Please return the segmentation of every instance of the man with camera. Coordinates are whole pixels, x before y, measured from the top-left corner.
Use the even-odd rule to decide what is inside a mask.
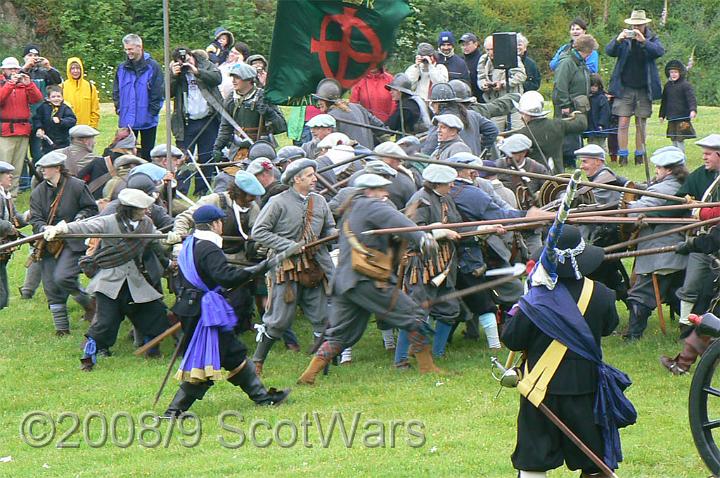
[[[652,101],[662,98],[662,88],[655,60],[664,55],[665,50],[658,36],[646,26],[652,21],[647,18],[644,10],[635,10],[625,22],[628,27],[607,45],[606,52],[610,57],[618,57],[611,79],[609,93],[615,97],[613,104],[612,113],[619,117],[618,130],[618,155],[621,166],[628,164],[628,140],[630,117],[635,115],[636,137],[635,164],[643,164],[645,155],[646,122],[652,113]]]
[[[222,76],[217,66],[210,62],[207,53],[203,50],[190,50],[184,47],[180,47],[174,50],[170,67],[172,73],[171,80],[171,95],[174,100],[171,121],[172,130],[178,146],[192,154],[198,163],[206,163],[211,159],[213,146],[217,137],[220,121],[215,106],[222,106],[222,98],[218,87],[222,81]],[[201,176],[195,174],[195,194],[199,196],[207,193],[207,187]],[[179,188],[180,192],[187,193],[190,187],[189,172],[181,174]],[[209,167],[202,172],[209,177],[213,172]]]
[[[9,56],[3,60],[0,66],[0,121],[0,158],[12,165],[17,172],[22,170],[27,151],[32,128],[30,105],[41,102],[44,96],[27,73],[22,73],[18,60]],[[19,177],[13,177],[11,195],[17,196],[19,181]]]
[[[449,75],[447,68],[443,65],[437,62],[435,49],[428,43],[420,43],[417,48],[417,52],[415,62],[406,69],[405,73],[410,80],[415,94],[424,100],[428,100],[430,96],[430,92],[432,85],[440,83],[448,83]]]
[[[482,95],[485,102],[488,103],[508,93],[523,93],[523,85],[527,77],[523,62],[518,55],[517,62],[517,66],[508,70],[501,69],[494,66],[494,40],[492,35],[485,37],[484,44],[485,54],[480,57],[477,68],[478,87],[483,91]],[[505,131],[507,124],[507,116],[499,116],[491,118],[500,131]],[[511,116],[512,129],[517,129],[522,127],[521,116],[515,111]],[[505,81],[508,74],[509,80]]]

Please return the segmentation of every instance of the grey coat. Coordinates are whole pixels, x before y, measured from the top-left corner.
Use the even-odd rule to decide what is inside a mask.
[[[685,270],[689,256],[672,253],[655,254],[637,257],[635,261],[635,274],[647,274],[663,270],[668,271]],[[637,250],[641,250],[674,245],[686,239],[683,233],[677,233],[642,242],[637,246]],[[659,182],[650,185],[647,190],[670,195],[675,195],[681,184],[674,176],[670,175]],[[628,204],[629,208],[651,207],[668,205],[668,201],[647,196],[642,196],[641,198]],[[638,237],[640,239],[651,234],[666,231],[677,226],[669,224],[656,224],[642,229]],[[629,216],[636,216],[639,214],[629,214]]]
[[[432,154],[429,159],[445,161],[457,153],[464,152],[472,152],[470,148],[458,136],[456,139],[448,141],[438,142],[438,146]]]
[[[317,239],[336,234],[335,223],[332,214],[324,198],[318,194],[312,192],[306,197],[301,196],[293,187],[270,198],[258,216],[252,229],[251,235],[258,243],[278,253],[283,252],[299,242],[306,213],[307,200],[310,196],[314,197],[314,201],[311,228]],[[327,276],[331,278],[334,268],[327,247],[319,247],[315,254],[315,258]]]
[[[365,124],[381,128],[385,128],[384,123],[367,110],[361,105],[353,103],[348,103],[349,111],[344,111],[336,107],[333,107],[327,112],[337,120],[337,124],[335,131],[346,134],[349,138],[353,139],[366,148],[373,149],[375,145],[374,135],[371,129],[342,122],[342,120],[348,120],[356,123]]]
[[[100,269],[90,282],[86,290],[89,294],[98,292],[112,299],[116,299],[123,285],[127,282],[130,293],[135,303],[145,303],[154,301],[163,297],[143,276],[136,266],[135,262],[131,260],[117,267],[106,269]],[[69,233],[105,233],[118,234],[122,232],[115,215],[106,215],[93,217],[82,222],[75,222],[68,224]],[[102,239],[100,245],[102,247],[118,243],[119,239]],[[143,220],[150,221],[147,216]],[[152,232],[156,232],[154,226]],[[146,261],[146,266],[150,265]]]

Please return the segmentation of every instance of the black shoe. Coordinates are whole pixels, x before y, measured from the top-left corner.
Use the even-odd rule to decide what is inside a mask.
[[[94,364],[92,359],[91,357],[87,357],[87,358],[80,359],[81,365],[80,369],[85,372],[91,372],[93,369],[95,364]]]
[[[277,406],[285,402],[291,393],[291,389],[278,390],[274,388],[267,389],[267,398],[259,402],[256,402],[257,405],[264,406]]]
[[[279,391],[274,388],[266,389],[256,372],[255,363],[248,359],[245,364],[236,374],[231,376],[228,380],[232,384],[241,388],[248,396],[252,400],[258,405],[267,406],[275,406],[284,402],[287,398],[291,390],[287,389]]]

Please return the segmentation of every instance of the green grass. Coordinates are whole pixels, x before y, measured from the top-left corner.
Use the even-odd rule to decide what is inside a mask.
[[[71,427],[68,419],[57,425],[57,436],[45,448],[31,448],[20,439],[19,426],[25,414],[37,410],[49,412],[56,420],[64,410],[83,417],[95,410],[109,419],[115,412],[126,411],[137,421],[142,411],[163,411],[178,385],[171,379],[157,407],[151,404],[173,351],[170,341],[162,346],[165,359],[154,361],[135,358],[127,338],[128,323],[123,324],[112,358],[101,359],[93,374],[79,372],[80,345],[86,324],[79,321],[80,307],[70,301],[73,335],[62,339],[54,338],[51,318],[41,291],[30,301],[19,300],[17,288],[22,282],[27,248],[21,249],[8,266],[11,289],[11,307],[0,311],[0,405],[0,457],[12,456],[12,462],[0,464],[0,476],[16,477],[59,476],[246,476],[250,474],[284,476],[303,474],[313,476],[515,476],[509,458],[514,445],[518,395],[514,390],[504,390],[496,400],[498,385],[489,374],[489,358],[485,342],[468,342],[458,335],[440,365],[453,373],[444,377],[395,372],[374,324],[354,350],[354,363],[347,367],[336,367],[313,388],[295,388],[288,404],[274,409],[256,408],[240,390],[225,382],[217,385],[191,409],[202,419],[202,441],[190,449],[179,445],[177,432],[167,447],[147,448],[140,445],[137,437],[128,449],[109,444],[93,449],[83,441],[82,428],[69,439],[82,442],[79,448],[55,448],[61,436]],[[637,344],[625,345],[618,336],[609,337],[604,344],[606,361],[629,373],[634,382],[628,393],[640,413],[638,424],[621,431],[625,458],[619,474],[626,477],[691,477],[708,476],[693,446],[687,419],[687,399],[690,377],[672,377],[658,364],[658,355],[678,353],[676,324],[670,322],[668,336],[661,335],[654,314],[646,338]],[[218,434],[231,441],[238,437],[218,427],[217,416],[225,410],[236,410],[244,416],[244,423],[231,422],[248,434],[250,422],[262,418],[275,425],[281,420],[293,420],[299,427],[303,414],[319,413],[326,428],[333,411],[341,412],[348,423],[357,411],[363,415],[353,448],[346,448],[337,432],[329,448],[323,448],[315,425],[309,431],[310,448],[303,446],[301,428],[297,446],[290,448],[244,446],[238,449],[226,449],[218,442]],[[405,429],[398,430],[395,449],[389,446],[389,429],[385,448],[363,447],[363,422],[368,419],[382,420],[388,428],[391,420],[421,420],[424,424],[425,445],[416,449],[407,445]],[[304,354],[293,354],[276,345],[266,364],[266,385],[278,387],[291,387],[310,359]],[[702,108],[696,125],[699,137],[710,133],[720,117],[720,109]],[[655,119],[650,123],[649,151],[666,144],[664,130]],[[113,118],[104,115],[98,145],[107,144],[114,130]],[[307,322],[301,318],[296,327],[305,349],[312,336]],[[618,170],[621,174],[640,180],[645,175],[642,167],[632,166]],[[688,144],[690,168],[700,165],[700,149]],[[91,439],[99,436],[99,421],[91,421]],[[553,477],[578,476],[563,470],[551,473]],[[253,349],[253,335],[248,333],[242,339]],[[626,325],[626,311],[619,305],[623,320],[620,330]],[[120,439],[127,437],[125,424],[119,430]],[[268,432],[260,427],[259,438],[268,438]],[[167,423],[161,426],[163,439],[167,436]],[[27,205],[27,193],[18,202]],[[288,438],[287,427],[280,438]]]

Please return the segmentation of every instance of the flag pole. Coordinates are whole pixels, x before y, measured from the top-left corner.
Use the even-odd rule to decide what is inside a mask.
[[[166,124],[165,138],[166,148],[166,167],[171,174],[175,173],[174,163],[172,155],[171,115],[171,107],[170,102],[171,98],[170,79],[171,70],[169,65],[170,61],[169,8],[169,0],[163,0],[163,28],[164,50],[164,90],[165,102]],[[167,181],[168,213],[172,217],[172,181]]]

